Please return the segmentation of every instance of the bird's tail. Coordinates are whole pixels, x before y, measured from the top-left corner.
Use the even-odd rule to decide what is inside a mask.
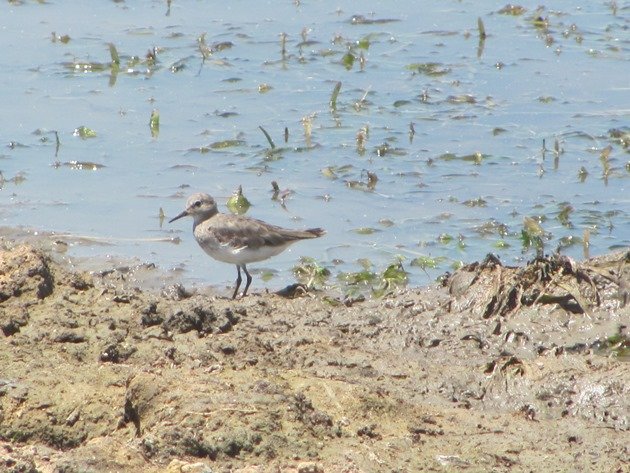
[[[326,234],[325,230],[321,228],[311,228],[313,229],[308,229],[304,231],[311,236],[308,237],[313,238],[320,237]]]

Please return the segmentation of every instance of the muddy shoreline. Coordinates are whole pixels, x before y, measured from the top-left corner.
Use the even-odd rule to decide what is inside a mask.
[[[630,393],[628,351],[630,256],[623,252],[580,263],[561,258],[535,262],[524,268],[509,268],[492,259],[469,265],[451,276],[444,285],[400,290],[381,299],[350,303],[334,293],[312,292],[293,299],[255,292],[243,300],[228,300],[211,289],[191,294],[176,285],[153,291],[136,287],[127,271],[74,272],[32,245],[4,243],[0,260],[0,470],[11,472],[244,472],[585,471],[624,472],[629,468]]]

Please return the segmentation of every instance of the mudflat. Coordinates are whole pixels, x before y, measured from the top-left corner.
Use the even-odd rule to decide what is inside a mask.
[[[352,300],[330,291],[301,293],[292,299],[269,293],[254,293],[234,302],[213,289],[191,293],[179,285],[156,290],[136,287],[129,271],[75,272],[32,245],[4,243],[0,257],[0,471],[13,472],[277,472],[558,471],[628,472],[630,453],[630,343],[630,252],[615,253],[579,263],[563,257],[542,258],[520,268],[506,267],[493,257],[458,270],[437,286],[397,290],[380,299]]]

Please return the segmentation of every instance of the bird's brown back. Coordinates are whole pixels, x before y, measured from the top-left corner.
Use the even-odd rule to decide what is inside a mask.
[[[320,228],[301,230],[288,229],[266,223],[260,220],[246,217],[230,215],[220,213],[208,221],[208,229],[221,244],[228,244],[237,248],[244,247],[255,249],[265,246],[285,246],[298,240],[316,238],[325,234],[324,230]]]

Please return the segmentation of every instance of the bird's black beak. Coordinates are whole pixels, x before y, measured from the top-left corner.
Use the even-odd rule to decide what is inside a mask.
[[[169,219],[169,223],[175,222],[174,221],[184,217],[188,216],[188,212],[189,211],[185,210],[178,215],[170,220]]]

